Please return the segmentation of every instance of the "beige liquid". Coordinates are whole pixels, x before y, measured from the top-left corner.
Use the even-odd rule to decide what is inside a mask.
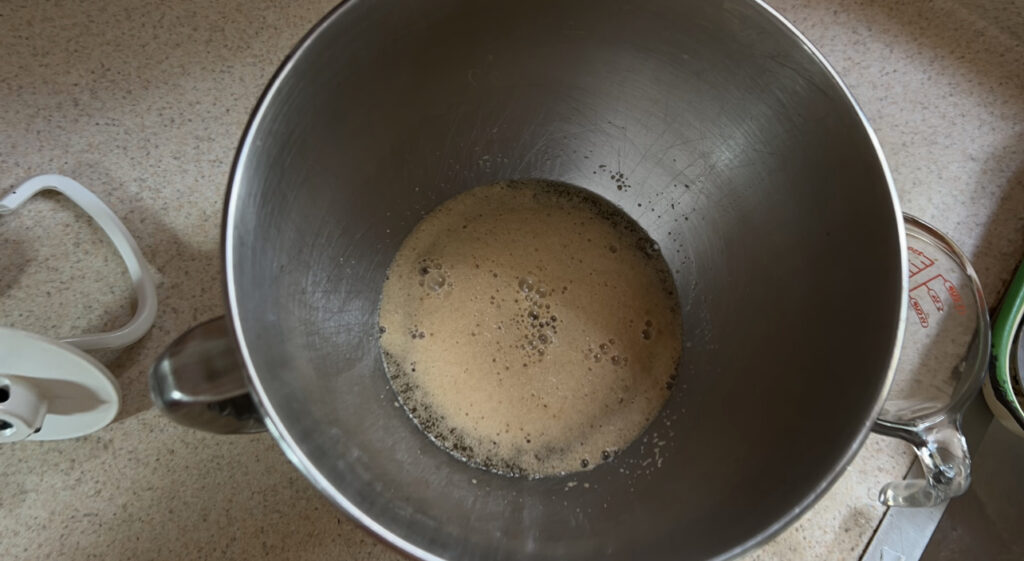
[[[672,277],[655,243],[622,210],[579,188],[548,182],[507,182],[476,188],[453,198],[425,217],[403,243],[390,268],[380,303],[381,346],[391,383],[410,416],[436,443],[467,462],[502,473],[537,477],[580,471],[606,461],[634,440],[657,414],[670,393],[681,351],[681,320]]]

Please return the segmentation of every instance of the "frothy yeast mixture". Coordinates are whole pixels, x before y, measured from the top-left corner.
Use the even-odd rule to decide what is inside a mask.
[[[440,446],[473,465],[506,474],[539,477],[581,471],[608,460],[638,436],[657,414],[671,391],[681,351],[681,318],[671,273],[656,244],[625,212],[598,196],[571,185],[542,181],[514,181],[479,187],[451,199],[426,216],[406,238],[391,265],[383,287],[379,313],[382,351],[390,382],[414,422]]]

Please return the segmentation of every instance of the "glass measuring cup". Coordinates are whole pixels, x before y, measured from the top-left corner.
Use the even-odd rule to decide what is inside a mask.
[[[890,482],[880,490],[879,501],[889,506],[925,507],[940,504],[965,492],[970,482],[970,458],[961,427],[963,411],[978,392],[986,374],[991,344],[989,317],[979,280],[967,257],[950,239],[932,226],[913,216],[904,213],[907,238],[909,280],[907,324],[894,381],[874,428],[875,432],[904,439],[913,444],[924,473],[924,478]]]

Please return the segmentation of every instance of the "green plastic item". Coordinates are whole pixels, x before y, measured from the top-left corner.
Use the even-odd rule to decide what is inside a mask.
[[[1024,315],[1024,262],[1018,269],[1003,299],[993,325],[992,336],[993,347],[992,352],[993,368],[989,381],[991,387],[986,387],[985,396],[997,417],[1015,431],[1024,435],[1024,390],[1022,386],[1021,374],[1013,363],[1016,357],[1015,346]],[[1004,411],[998,411],[993,399],[1001,406]]]

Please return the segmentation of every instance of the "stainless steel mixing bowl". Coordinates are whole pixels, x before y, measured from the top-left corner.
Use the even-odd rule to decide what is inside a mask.
[[[858,451],[884,399],[900,340],[906,287],[902,222],[887,169],[872,132],[842,83],[814,49],[772,10],[754,0],[522,0],[498,2],[391,0],[352,0],[338,7],[309,33],[271,81],[245,133],[233,171],[225,221],[225,250],[231,320],[252,389],[274,435],[300,470],[339,507],[401,550],[424,559],[574,560],[607,557],[629,559],[719,559],[744,551],[791,523],[828,489]],[[675,275],[684,316],[685,348],[676,391],[646,437],[662,441],[657,468],[639,470],[640,444],[589,473],[532,481],[491,474],[465,465],[430,442],[398,406],[382,367],[376,331],[376,308],[385,270],[404,237],[435,205],[467,189],[510,177],[561,180],[591,189],[626,209],[658,242]]]

